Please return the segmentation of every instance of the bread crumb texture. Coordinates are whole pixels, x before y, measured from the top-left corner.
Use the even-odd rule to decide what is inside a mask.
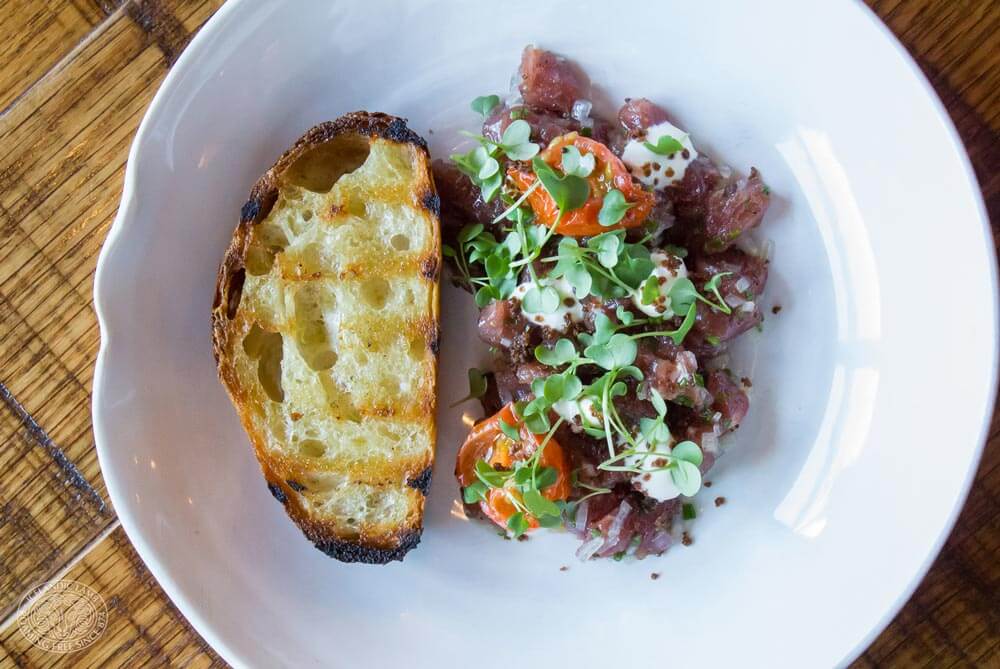
[[[288,498],[289,511],[310,538],[318,542],[332,534],[341,539],[390,548],[422,524],[423,493],[406,483],[420,476],[433,462],[437,331],[437,276],[422,276],[421,267],[438,263],[440,242],[435,215],[420,204],[428,191],[433,192],[424,148],[414,144],[345,133],[305,150],[277,176],[277,197],[268,215],[249,229],[244,248],[245,277],[236,316],[227,323],[220,368],[269,481],[278,481]]]

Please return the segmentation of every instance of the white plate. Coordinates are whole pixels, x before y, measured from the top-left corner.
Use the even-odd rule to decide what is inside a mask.
[[[262,666],[604,666],[627,659],[628,666],[826,666],[848,662],[887,624],[921,578],[949,531],[966,494],[991,412],[997,357],[996,271],[986,217],[966,156],[939,101],[897,43],[859,2],[662,2],[613,13],[604,2],[329,2],[229,3],[205,26],[172,70],[146,115],[132,148],[121,209],[100,259],[95,292],[103,339],[94,383],[94,430],[106,485],[128,536],[165,590],[207,641],[232,664]],[[580,61],[611,99],[644,95],[667,105],[707,152],[743,170],[758,165],[776,195],[764,229],[777,247],[766,303],[784,306],[740,351],[739,366],[755,378],[752,414],[729,444],[693,530],[696,543],[641,562],[576,562],[566,534],[511,543],[457,516],[453,456],[465,430],[460,410],[441,410],[438,456],[422,544],[401,563],[378,567],[335,563],[308,544],[268,493],[239,423],[214,373],[208,318],[216,270],[251,184],[290,143],[312,124],[358,108],[406,115],[439,156],[452,147],[454,129],[476,125],[467,104],[475,95],[504,91],[523,44],[532,40]],[[441,405],[463,394],[465,368],[483,357],[469,298],[444,290]],[[710,500],[718,494],[730,502],[717,510]]]

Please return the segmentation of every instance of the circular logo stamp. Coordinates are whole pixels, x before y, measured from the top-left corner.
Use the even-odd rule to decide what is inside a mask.
[[[22,606],[32,602],[18,620],[20,631],[29,642],[46,651],[56,653],[68,653],[85,648],[98,639],[107,630],[108,612],[105,601],[96,591],[81,583],[71,580],[61,580],[50,584],[42,584],[31,590],[22,600]]]

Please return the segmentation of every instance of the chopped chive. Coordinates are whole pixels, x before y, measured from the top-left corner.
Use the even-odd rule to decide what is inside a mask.
[[[682,509],[682,516],[684,520],[691,520],[696,518],[696,510],[693,504],[683,504]]]

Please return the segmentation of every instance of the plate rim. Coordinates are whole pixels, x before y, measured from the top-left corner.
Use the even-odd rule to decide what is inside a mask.
[[[158,116],[166,98],[188,65],[246,4],[246,0],[227,0],[198,31],[165,76],[144,114],[130,146],[119,207],[100,250],[95,270],[93,297],[101,340],[95,364],[91,401],[91,416],[95,447],[102,477],[118,520],[135,550],[164,592],[194,629],[225,661],[234,666],[249,666],[248,659],[215,633],[215,627],[188,598],[147,540],[144,531],[132,516],[129,498],[121,492],[118,481],[104,465],[111,463],[112,455],[105,445],[103,421],[98,411],[98,398],[106,394],[104,374],[111,339],[104,286],[107,281],[106,261],[128,224],[136,193],[136,166],[138,155],[153,122]],[[987,264],[992,287],[993,345],[990,354],[989,386],[992,390],[982,417],[978,442],[953,505],[931,548],[911,580],[872,628],[837,663],[845,667],[862,654],[898,614],[925,578],[952,532],[969,494],[980,464],[997,401],[1000,347],[996,334],[1000,333],[1000,287],[995,243],[987,252]],[[981,189],[966,148],[947,109],[923,71],[899,39],[874,11],[861,0],[852,0],[853,10],[859,10],[888,43],[929,99],[959,160],[973,195],[976,212],[988,240],[994,237]]]

